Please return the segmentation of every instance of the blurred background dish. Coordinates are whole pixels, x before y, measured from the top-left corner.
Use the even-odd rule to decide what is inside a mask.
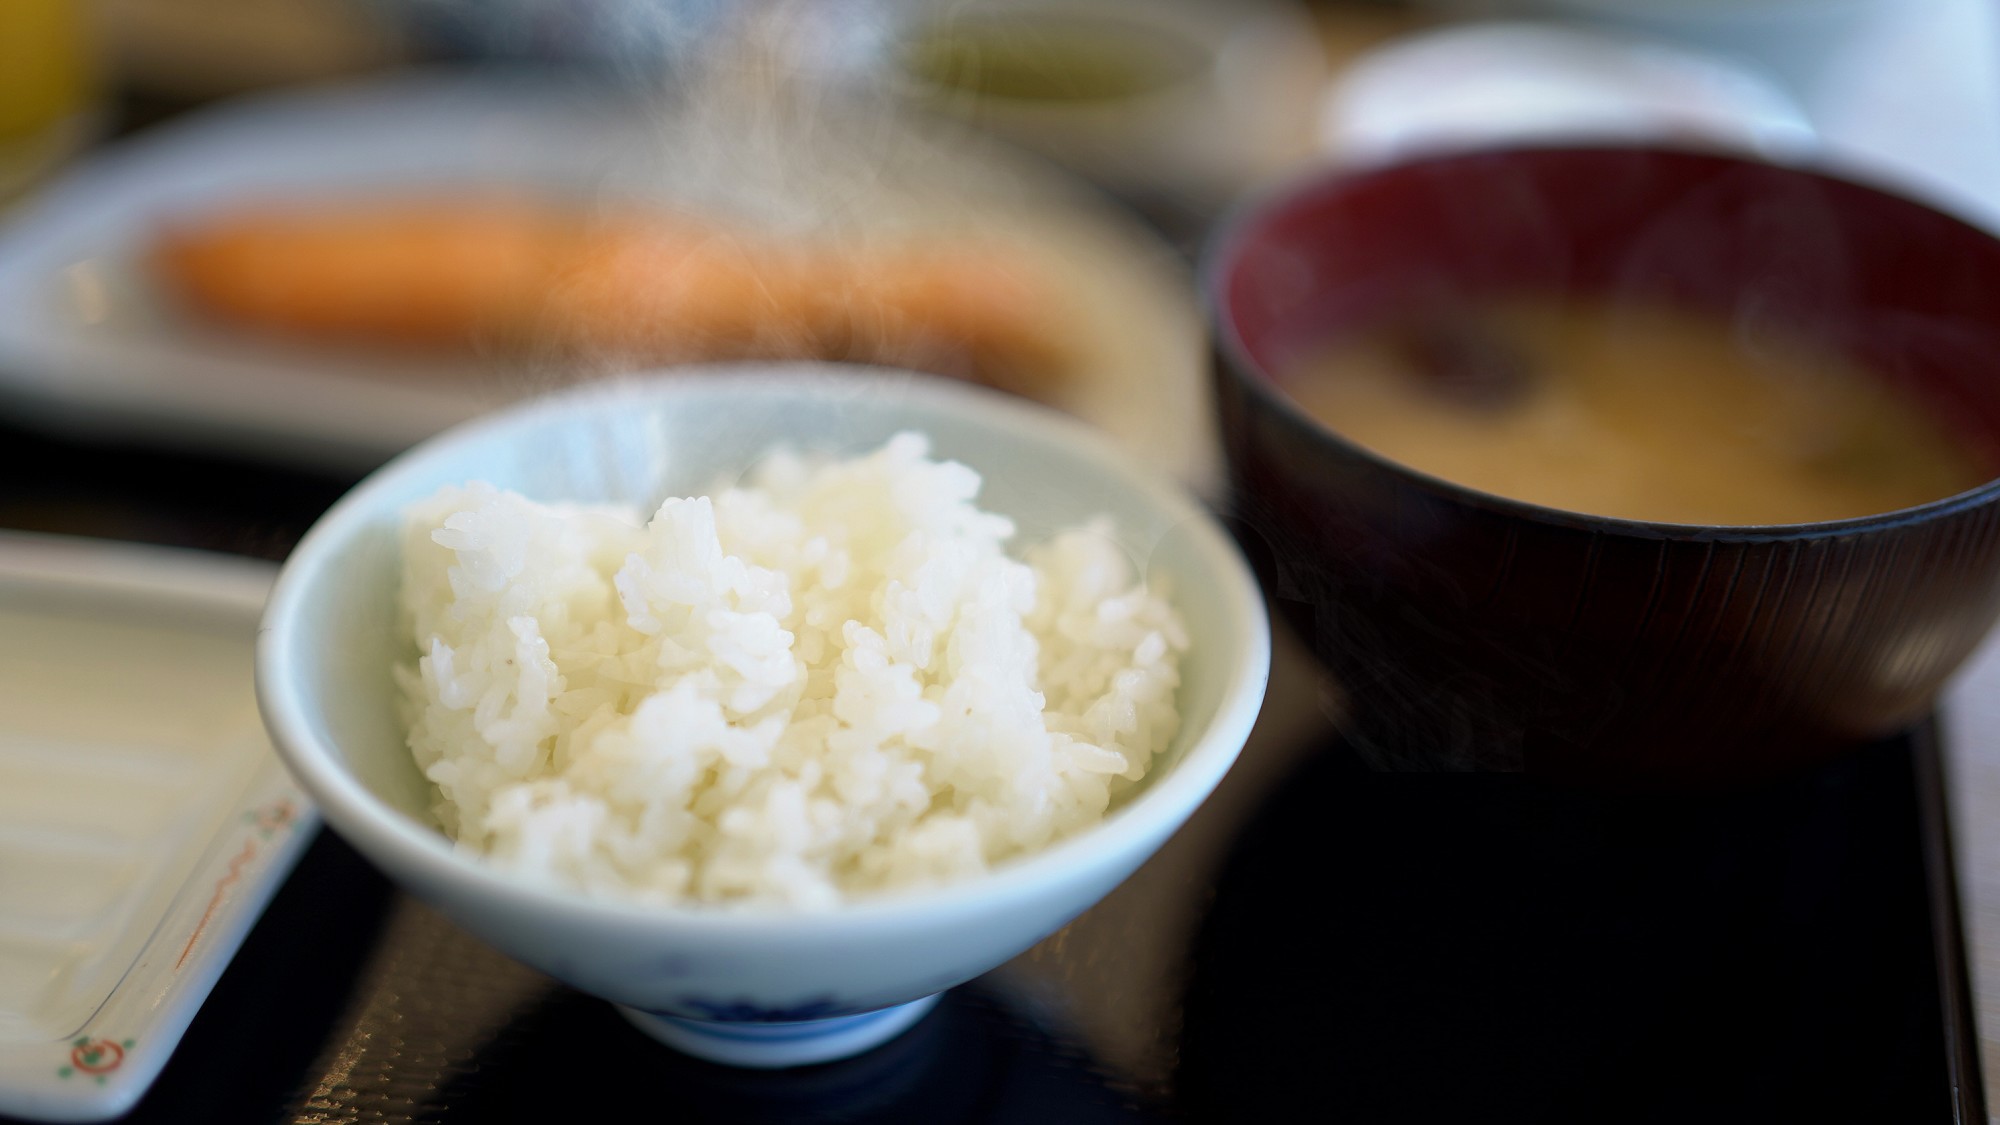
[[[21,407],[67,424],[362,469],[451,424],[531,391],[604,369],[563,356],[424,355],[274,339],[198,318],[143,263],[165,225],[216,216],[234,207],[309,205],[421,195],[510,193],[595,207],[642,204],[754,227],[782,240],[845,239],[850,244],[955,246],[968,239],[1002,245],[1032,272],[1066,354],[1066,371],[1042,397],[1100,426],[1146,462],[1199,487],[1213,472],[1202,372],[1203,334],[1186,271],[1163,243],[1068,181],[960,131],[931,131],[814,102],[793,121],[723,97],[659,112],[657,104],[567,75],[442,72],[239,102],[106,152],[40,197],[0,234],[0,386]]]
[[[1824,145],[1819,156],[1843,170],[2000,228],[2000,99],[2000,66],[1995,66],[1995,43],[2000,41],[2000,12],[1980,0],[1549,0],[1420,0],[1414,7],[1435,17],[1531,18],[1688,48],[1717,56],[1775,82],[1802,106]]]
[[[1728,59],[1652,39],[1552,22],[1509,21],[1460,24],[1400,37],[1357,59],[1341,73],[1325,96],[1319,125],[1324,150],[1345,162],[1378,162],[1446,149],[1534,142],[1645,141],[1727,147],[1774,159],[1796,158],[1813,149],[1816,133],[1797,101],[1768,78]]]
[[[715,37],[756,5],[735,4],[727,0],[598,0],[586,4],[563,0],[362,0],[362,6],[398,28],[425,57],[576,63],[595,68],[618,68],[635,77],[686,63],[695,54],[713,46]]]
[[[1158,216],[1211,215],[1239,193],[1311,159],[1311,102],[1328,74],[1325,52],[1314,20],[1304,9],[1284,0],[1215,4],[1192,0],[983,0],[945,5],[889,0],[863,8],[865,19],[841,5],[819,14],[828,31],[812,62],[909,104],[971,123],[1058,160]]]
[[[1774,75],[1802,99],[1815,99],[1857,59],[1870,51],[1869,40],[1898,24],[1931,18],[1952,0],[1422,0],[1428,7],[1458,15],[1541,15],[1637,33],[1721,53]]]

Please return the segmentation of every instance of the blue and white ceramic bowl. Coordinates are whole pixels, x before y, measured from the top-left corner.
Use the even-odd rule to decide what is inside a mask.
[[[432,440],[377,472],[322,517],[286,563],[266,611],[258,656],[258,695],[276,746],[335,830],[403,885],[497,948],[582,990],[621,1004],[642,1028],[694,1054],[740,1065],[786,1066],[844,1057],[889,1038],[917,1019],[934,996],[1011,958],[1095,903],[1141,864],[1214,789],[1241,749],[1262,703],[1270,643],[1261,594],[1233,543],[1192,499],[1128,466],[1091,430],[1046,408],[942,379],[825,365],[699,369],[571,391],[476,422]],[[702,490],[780,442],[845,455],[873,447],[904,428],[928,432],[936,455],[965,461],[986,477],[980,505],[1012,516],[1023,541],[1108,513],[1135,561],[1169,576],[1193,644],[1182,665],[1183,731],[1144,784],[1095,827],[963,884],[816,913],[637,907],[522,883],[453,848],[428,812],[434,796],[407,751],[390,669],[408,649],[396,630],[400,510],[443,485],[478,478],[542,499],[651,501]]]

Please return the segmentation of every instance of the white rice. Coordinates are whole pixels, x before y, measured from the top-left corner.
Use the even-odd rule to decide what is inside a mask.
[[[1061,533],[1017,561],[1003,552],[1013,524],[974,506],[981,477],[962,463],[931,461],[926,438],[906,433],[854,461],[820,463],[773,454],[741,485],[705,498],[667,500],[647,524],[638,508],[542,504],[479,482],[445,489],[408,510],[402,606],[422,658],[398,671],[410,709],[410,749],[439,794],[437,817],[460,846],[527,878],[627,902],[771,903],[811,910],[882,892],[961,880],[1096,822],[1173,739],[1184,627],[1162,591],[1142,584],[1103,523]]]

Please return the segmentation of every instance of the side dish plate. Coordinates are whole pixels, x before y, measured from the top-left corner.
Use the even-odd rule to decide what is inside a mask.
[[[0,1113],[56,1121],[100,1120],[126,1112],[150,1085],[318,821],[265,740],[255,703],[252,668],[258,617],[274,571],[267,564],[190,552],[5,533],[0,540],[0,730]]]
[[[348,471],[371,468],[419,440],[492,408],[579,376],[554,364],[324,347],[233,330],[188,316],[145,268],[148,247],[163,223],[250,203],[290,203],[429,193],[514,193],[597,202],[646,201],[694,215],[754,220],[775,231],[829,229],[875,237],[885,231],[954,245],[968,231],[998,239],[1039,265],[1077,352],[1057,404],[1106,431],[1140,461],[1204,490],[1217,473],[1207,406],[1205,336],[1188,269],[1162,240],[1085,188],[1033,161],[941,123],[893,122],[817,104],[798,110],[811,120],[779,127],[768,114],[724,119],[733,102],[690,95],[673,105],[549,75],[438,71],[252,98],[208,109],[107,148],[18,208],[0,228],[0,397],[51,422]]]

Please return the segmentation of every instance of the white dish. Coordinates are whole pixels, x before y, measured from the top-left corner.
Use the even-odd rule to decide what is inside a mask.
[[[1199,487],[1211,483],[1216,465],[1207,415],[1205,338],[1191,280],[1163,243],[1072,185],[962,133],[893,129],[882,119],[807,102],[802,122],[731,96],[687,97],[670,111],[631,96],[548,77],[440,72],[246,101],[214,109],[107,149],[23,207],[0,233],[0,395],[61,422],[352,470],[369,467],[454,423],[567,379],[561,371],[507,371],[255,339],[185,318],[148,281],[139,256],[160,219],[224,206],[233,199],[324,197],[434,186],[494,186],[599,198],[661,197],[689,208],[720,207],[795,230],[814,224],[1001,230],[1047,260],[1087,344],[1071,399],[1058,404],[1101,427],[1138,458]]]
[[[148,1087],[308,837],[316,815],[271,751],[256,712],[252,676],[257,621],[275,569],[254,561],[0,532],[0,711],[0,1114],[68,1121],[107,1119],[128,1110]]]

